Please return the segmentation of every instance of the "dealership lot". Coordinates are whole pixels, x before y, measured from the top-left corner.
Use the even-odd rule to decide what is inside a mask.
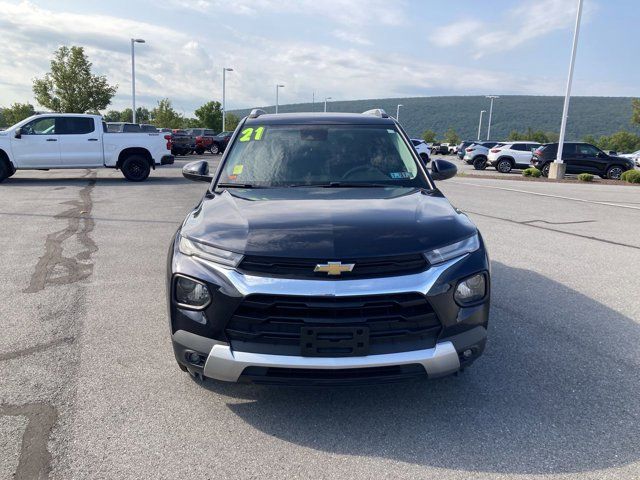
[[[439,184],[452,203],[472,216],[488,243],[493,269],[493,295],[489,343],[485,355],[462,375],[435,381],[360,388],[300,389],[194,382],[177,368],[169,340],[165,296],[165,273],[168,244],[183,217],[205,191],[206,184],[184,181],[179,170],[186,161],[180,160],[173,166],[156,169],[144,184],[126,183],[118,171],[21,171],[0,186],[1,216],[0,285],[3,331],[0,341],[0,478],[34,478],[50,469],[52,478],[268,478],[513,478],[536,475],[558,478],[636,478],[640,476],[640,384],[639,380],[640,302],[637,291],[640,260],[640,189],[625,186],[536,183],[459,177]]]

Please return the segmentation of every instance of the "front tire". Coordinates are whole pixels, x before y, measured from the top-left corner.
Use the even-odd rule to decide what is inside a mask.
[[[478,157],[473,160],[473,165],[474,169],[479,170],[485,170],[487,165],[487,159],[484,157]]]
[[[499,160],[496,166],[496,170],[500,172],[501,173],[509,173],[512,169],[513,167],[511,161],[504,159],[500,159],[502,160]]]
[[[211,153],[215,155],[219,153],[219,148],[218,144],[214,143],[211,147],[210,149]]]
[[[12,167],[10,163],[5,159],[0,158],[0,182],[1,182],[10,177],[15,173],[15,171]]]
[[[607,171],[606,177],[609,179],[615,180],[619,180],[623,172],[623,168],[617,165],[615,165],[610,167]]]
[[[548,163],[543,166],[541,171],[543,176],[546,177],[550,176],[549,175],[550,167],[550,163]]]
[[[149,162],[145,157],[138,155],[133,155],[126,158],[122,164],[121,169],[124,176],[128,181],[139,182],[146,180],[150,173],[151,168]]]

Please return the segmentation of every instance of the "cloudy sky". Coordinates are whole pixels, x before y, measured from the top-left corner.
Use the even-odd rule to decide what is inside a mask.
[[[304,102],[329,96],[340,100],[385,97],[473,94],[563,94],[577,0],[231,0],[114,0],[90,2],[77,0],[38,1],[0,0],[0,36],[3,50],[0,60],[0,105],[33,100],[30,80],[46,73],[52,53],[60,45],[84,45],[96,71],[120,86],[112,107],[122,108],[130,104],[130,37],[142,37],[148,42],[136,48],[138,105],[152,106],[162,97],[170,97],[178,111],[189,114],[205,101],[221,98],[221,70],[224,65],[235,69],[227,75],[228,109],[274,104],[276,83],[284,83],[280,103]],[[637,0],[586,0],[573,91],[578,95],[640,96],[640,10]]]

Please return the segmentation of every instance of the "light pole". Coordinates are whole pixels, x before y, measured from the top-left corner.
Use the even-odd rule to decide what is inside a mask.
[[[486,110],[481,110],[480,115],[478,130],[477,140],[480,141],[481,133],[481,129],[483,114],[486,113]]]
[[[131,57],[132,79],[132,117],[133,123],[136,123],[136,109],[135,88],[135,54],[134,43],[145,43],[145,40],[139,38],[137,39],[131,38]]]
[[[490,95],[485,97],[491,100],[489,113],[488,124],[488,129],[487,140],[490,140],[491,125],[492,119],[492,112],[494,99],[500,98],[498,97],[500,96]]]
[[[324,102],[324,111],[326,114],[327,110],[327,101],[332,99],[332,97],[325,97]]]
[[[227,131],[225,130],[226,110],[226,72],[234,70],[231,68],[223,67],[222,74],[223,74],[222,81],[222,131]]]
[[[277,84],[276,87],[276,98],[275,111],[276,115],[278,112],[279,94],[279,89],[284,87],[286,85],[282,84]]]
[[[578,0],[578,4],[570,62],[563,109],[558,147],[556,159],[550,166],[548,177],[554,179],[562,179],[566,171],[566,167],[562,158],[568,112],[575,61],[582,12],[583,0]]]
[[[399,116],[400,108],[404,106],[405,105],[399,104],[397,105],[396,114],[396,121],[400,122],[399,121]]]
[[[315,109],[315,90],[313,90],[312,95],[312,111],[316,110]]]

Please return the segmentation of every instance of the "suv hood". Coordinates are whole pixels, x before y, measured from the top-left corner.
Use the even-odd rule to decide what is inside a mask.
[[[302,187],[227,191],[204,199],[198,207],[186,218],[181,230],[182,235],[227,250],[252,255],[298,258],[324,258],[331,259],[388,256],[421,252],[455,242],[474,234],[477,230],[467,216],[454,209],[440,192],[428,193],[408,188],[310,188]]]

